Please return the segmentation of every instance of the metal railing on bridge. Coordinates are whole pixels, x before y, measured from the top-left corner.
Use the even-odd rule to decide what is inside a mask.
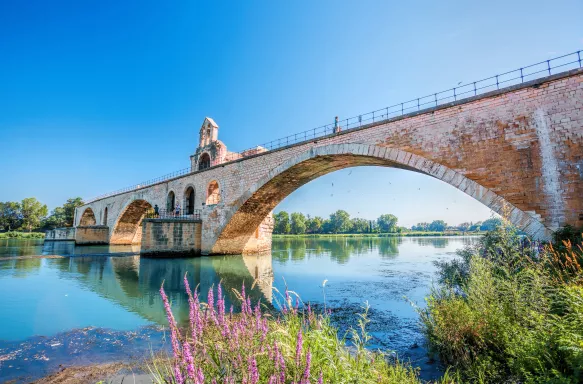
[[[229,154],[220,165],[246,157],[310,140],[349,130],[357,129],[365,125],[386,120],[476,96],[505,87],[516,85],[573,69],[582,68],[583,50],[570,53],[476,81],[470,82],[442,91],[416,98],[352,117],[341,119],[336,122],[314,128],[265,143],[240,152]],[[90,202],[114,195],[135,190],[191,173],[197,172],[189,167],[128,187],[93,198],[87,201]]]
[[[201,220],[201,210],[197,209],[187,212],[179,210],[170,210],[160,209],[156,211],[152,209],[146,213],[145,218],[148,219],[156,219],[179,220],[189,220],[194,221]]]

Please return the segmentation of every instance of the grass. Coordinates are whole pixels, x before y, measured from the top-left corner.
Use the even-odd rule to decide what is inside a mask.
[[[166,358],[154,357],[148,365],[156,383],[269,383],[273,384],[290,383],[419,383],[416,371],[408,365],[397,361],[392,361],[382,352],[367,350],[366,345],[370,337],[366,330],[368,319],[366,306],[355,328],[350,331],[351,347],[347,347],[346,338],[338,336],[337,329],[331,325],[328,315],[314,313],[309,305],[304,306],[296,296],[295,306],[292,302],[293,292],[286,292],[278,302],[283,312],[273,313],[263,310],[258,302],[254,307],[245,295],[245,286],[238,295],[242,304],[242,314],[226,313],[220,284],[217,288],[217,302],[211,288],[207,303],[200,302],[196,292],[192,293],[185,275],[185,284],[189,295],[190,325],[185,331],[178,329],[166,296],[162,287],[161,293],[166,310],[173,348],[173,355]]]
[[[12,231],[8,232],[0,233],[0,239],[41,239],[45,237],[45,234],[41,232],[23,232]]]
[[[447,263],[439,263],[441,286],[435,288],[427,300],[427,308],[419,310],[424,331],[431,349],[449,368],[458,382],[487,383],[583,383],[583,245],[574,246],[568,241],[560,245],[560,250],[551,245],[541,246],[519,236],[514,228],[506,224],[484,236],[477,246],[460,251],[460,259]]]

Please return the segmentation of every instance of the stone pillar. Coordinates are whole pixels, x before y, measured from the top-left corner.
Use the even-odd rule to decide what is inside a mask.
[[[201,254],[201,235],[202,225],[200,221],[173,219],[144,219],[142,225],[141,254],[146,256],[159,257],[193,256]]]
[[[98,225],[94,226],[79,226],[75,228],[75,240],[76,244],[83,245],[105,244],[109,244],[109,227],[102,225]]]

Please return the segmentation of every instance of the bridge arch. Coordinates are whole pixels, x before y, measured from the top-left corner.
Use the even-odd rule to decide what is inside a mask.
[[[95,215],[91,207],[87,207],[82,214],[79,222],[79,226],[92,226],[96,225],[97,221],[96,220]]]
[[[256,229],[276,206],[292,192],[310,181],[337,170],[351,167],[371,165],[398,168],[421,173],[441,180],[471,196],[499,214],[506,214],[511,222],[533,237],[541,239],[550,239],[552,231],[531,215],[519,209],[494,192],[450,168],[418,155],[398,149],[366,144],[331,144],[312,148],[286,161],[270,171],[236,200],[221,221],[222,225],[216,231],[217,236],[210,250],[210,254],[238,254],[255,251],[247,248],[255,234]]]
[[[112,231],[111,232],[110,244],[122,244],[124,245],[137,244],[141,243],[142,232],[141,231],[141,223],[147,212],[152,209],[152,203],[142,199],[138,199],[129,202],[124,208],[115,223]]]

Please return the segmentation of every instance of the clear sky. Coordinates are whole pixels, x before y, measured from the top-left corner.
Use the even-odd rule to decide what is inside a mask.
[[[536,1],[257,1],[231,2],[167,1],[21,1],[0,1],[0,202],[34,196],[53,208],[73,196],[90,197],[187,167],[197,144],[199,127],[205,116],[212,116],[220,126],[219,137],[235,152],[286,135],[331,122],[334,116],[351,116],[447,88],[583,48],[583,0]],[[277,208],[325,216],[338,208],[371,220],[382,213],[395,213],[403,226],[441,218],[451,223],[489,218],[488,209],[449,186],[422,175],[391,169],[366,167],[332,173],[297,190]]]

